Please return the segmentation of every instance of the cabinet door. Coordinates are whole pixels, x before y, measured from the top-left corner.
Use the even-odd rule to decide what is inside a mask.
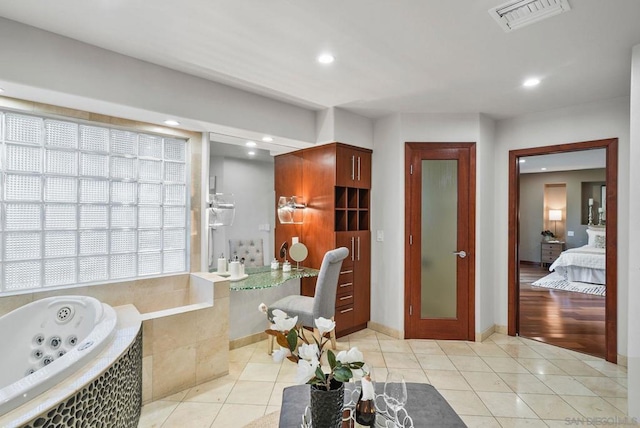
[[[356,166],[356,187],[368,189],[372,188],[371,187],[371,179],[372,157],[372,153],[365,151],[357,151]]]
[[[354,183],[356,182],[357,154],[355,150],[342,146],[336,146],[336,185],[341,186],[354,187]]]
[[[370,258],[370,231],[360,231],[354,233],[356,244],[355,243],[354,278],[354,326],[365,324],[370,320],[370,269],[371,265]]]

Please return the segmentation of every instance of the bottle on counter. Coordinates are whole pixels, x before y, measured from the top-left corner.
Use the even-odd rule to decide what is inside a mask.
[[[361,383],[362,386],[359,398],[355,408],[356,416],[356,426],[373,427],[375,426],[376,413],[375,404],[375,396],[374,387],[369,374],[368,374],[362,378]]]

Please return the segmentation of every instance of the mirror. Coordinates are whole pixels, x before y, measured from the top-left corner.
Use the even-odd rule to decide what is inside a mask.
[[[308,251],[307,247],[303,244],[298,242],[292,245],[289,251],[289,254],[292,260],[296,261],[297,263],[296,269],[300,270],[300,263],[306,259],[308,255]]]

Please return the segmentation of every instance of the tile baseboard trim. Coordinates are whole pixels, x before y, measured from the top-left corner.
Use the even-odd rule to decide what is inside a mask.
[[[255,343],[262,341],[267,339],[267,334],[263,332],[259,332],[254,334],[235,339],[229,341],[229,350],[231,350],[249,345]]]
[[[617,364],[624,367],[628,367],[628,358],[626,355],[618,354],[617,355]]]
[[[493,325],[482,332],[476,332],[475,339],[476,342],[483,342],[495,332],[496,332],[496,326],[495,324]]]
[[[508,330],[507,326],[503,325],[494,325],[494,332],[502,334],[508,335]]]
[[[399,330],[394,329],[372,321],[369,321],[367,326],[370,329],[383,334],[387,335],[396,339],[404,339],[404,332]]]

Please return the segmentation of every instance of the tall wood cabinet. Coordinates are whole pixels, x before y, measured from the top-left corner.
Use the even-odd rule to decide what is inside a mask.
[[[309,254],[303,265],[319,269],[325,252],[343,246],[349,249],[349,256],[343,263],[339,280],[336,301],[336,332],[340,336],[365,328],[370,318],[370,247],[371,243],[370,224],[371,150],[356,147],[340,143],[333,143],[280,155],[275,157],[275,197],[299,195],[303,197],[306,205],[303,225],[276,224],[275,241],[277,251],[285,240],[290,246],[292,238],[296,237],[308,247]],[[304,278],[300,289],[303,295],[313,296],[315,289],[315,278]]]

